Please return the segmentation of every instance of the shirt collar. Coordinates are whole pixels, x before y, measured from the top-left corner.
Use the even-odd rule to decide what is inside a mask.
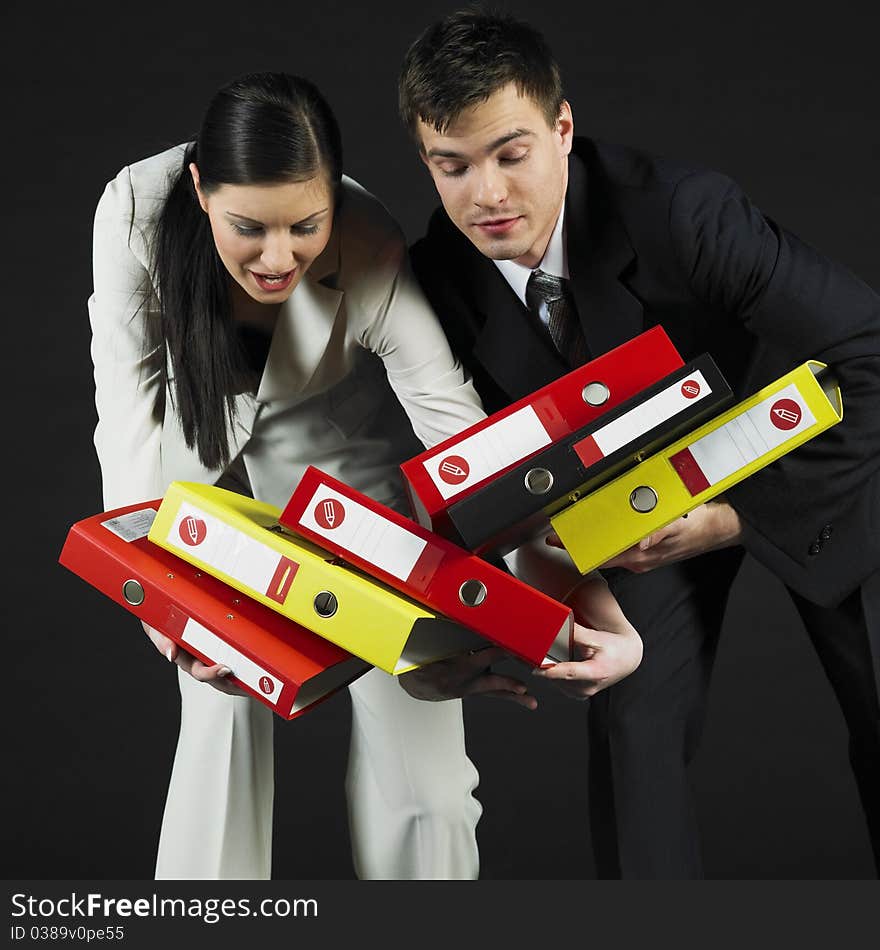
[[[526,287],[533,270],[540,269],[547,274],[565,279],[569,278],[565,232],[565,203],[563,199],[562,207],[543,258],[536,268],[531,268],[511,260],[494,260],[493,262],[522,302],[526,307]]]

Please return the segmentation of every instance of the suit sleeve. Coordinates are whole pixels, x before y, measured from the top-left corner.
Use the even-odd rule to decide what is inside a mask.
[[[407,413],[416,435],[427,448],[433,446],[485,417],[481,402],[471,382],[467,380],[459,360],[454,357],[442,328],[410,270],[403,237],[387,240],[373,265],[373,273],[382,275],[382,290],[375,305],[375,315],[362,335],[362,344],[382,357],[391,386]]]
[[[866,284],[760,213],[733,181],[715,173],[699,172],[681,181],[671,204],[670,233],[673,250],[693,293],[712,309],[737,317],[760,344],[789,355],[788,370],[810,358],[829,364],[840,384],[845,416],[841,423],[729,490],[726,497],[744,521],[744,542],[751,552],[794,587],[810,597],[808,569],[815,571],[816,537],[855,496],[866,489],[880,466],[880,298]]]
[[[158,497],[165,491],[161,475],[161,423],[153,418],[153,407],[160,377],[157,367],[157,354],[145,352],[146,328],[151,294],[144,250],[134,222],[134,200],[129,171],[125,169],[107,186],[99,202],[94,223],[93,263],[93,293],[87,305],[92,329],[91,354],[93,360],[98,421],[94,438],[101,469],[105,510]]]

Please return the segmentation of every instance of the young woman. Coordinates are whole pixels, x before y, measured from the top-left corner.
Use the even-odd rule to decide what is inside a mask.
[[[218,92],[207,109],[197,140],[126,167],[108,185],[97,208],[94,241],[94,293],[89,302],[99,423],[95,435],[107,508],[161,496],[171,480],[219,481],[282,507],[308,464],[316,465],[388,504],[399,498],[397,463],[482,417],[480,404],[407,270],[403,235],[378,201],[342,173],[341,137],[330,109],[312,83],[285,74],[258,74],[237,79]],[[372,671],[351,687],[353,718],[347,787],[355,868],[359,876],[377,878],[472,878],[477,874],[475,770],[465,754],[460,703],[419,703],[382,671]],[[271,875],[272,713],[224,684],[222,667],[205,667],[156,631],[148,631],[157,648],[178,665],[182,705],[181,731],[164,815],[156,872],[158,878],[267,878]]]

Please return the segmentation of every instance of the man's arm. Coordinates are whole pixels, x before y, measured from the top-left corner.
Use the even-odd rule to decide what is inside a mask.
[[[734,182],[714,172],[697,172],[680,181],[670,204],[669,239],[686,284],[708,309],[735,317],[756,339],[758,357],[753,363],[747,389],[751,392],[807,359],[817,359],[832,366],[843,395],[844,421],[726,492],[724,501],[708,504],[618,556],[613,564],[642,571],[739,541],[784,580],[809,598],[823,598],[817,587],[816,559],[823,547],[816,540],[829,535],[837,515],[870,487],[880,463],[880,297],[862,281],[762,215]],[[852,587],[869,568],[852,564]],[[867,547],[849,540],[856,557],[868,558]]]

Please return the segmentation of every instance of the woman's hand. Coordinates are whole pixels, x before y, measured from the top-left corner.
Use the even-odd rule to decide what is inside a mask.
[[[232,671],[228,667],[217,664],[207,666],[195,657],[179,647],[175,642],[157,630],[142,622],[143,629],[157,650],[170,662],[174,663],[199,682],[207,683],[216,689],[229,695],[248,697],[248,693],[226,679]]]
[[[588,698],[619,681],[634,671],[641,662],[643,649],[641,637],[629,622],[601,575],[591,574],[564,599],[572,606],[576,622],[575,626],[571,661],[558,663],[551,667],[534,671],[534,675],[549,681],[570,697],[581,700]]]
[[[550,667],[533,671],[535,675],[552,683],[569,697],[580,700],[586,699],[624,678],[637,668],[642,658],[642,640],[632,627],[626,633],[592,629],[575,624],[572,661],[558,663]]]

